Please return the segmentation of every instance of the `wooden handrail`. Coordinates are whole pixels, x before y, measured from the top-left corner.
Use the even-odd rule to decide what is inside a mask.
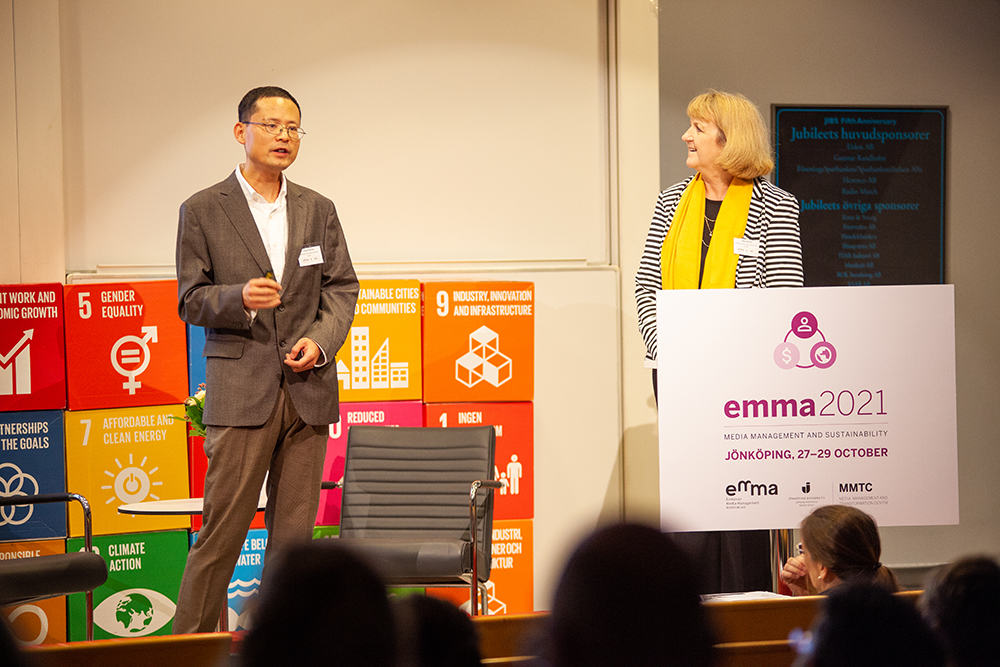
[[[23,654],[30,667],[105,667],[109,665],[132,665],[146,667],[215,667],[228,661],[232,637],[229,633],[210,633],[99,640],[36,646],[23,649]]]

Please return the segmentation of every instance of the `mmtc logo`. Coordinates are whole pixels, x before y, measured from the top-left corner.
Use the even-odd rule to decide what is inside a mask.
[[[773,357],[776,364],[782,369],[803,368],[813,368],[826,369],[833,365],[837,358],[837,352],[832,343],[828,342],[819,327],[816,316],[807,311],[801,311],[792,318],[791,325],[783,340],[774,350]],[[804,359],[798,345],[802,345],[809,350],[808,359]]]
[[[873,493],[873,484],[870,482],[856,482],[854,483],[839,483],[839,493]]]
[[[744,493],[748,492],[752,496],[778,496],[778,488],[777,484],[755,483],[749,480],[745,480],[737,483],[728,485],[725,490],[727,495],[731,497],[735,496],[739,493]]]
[[[0,496],[7,497],[37,495],[39,490],[37,481],[33,476],[24,472],[15,464],[7,462],[0,465]],[[0,506],[0,526],[7,525],[21,525],[28,521],[33,514],[33,505]]]

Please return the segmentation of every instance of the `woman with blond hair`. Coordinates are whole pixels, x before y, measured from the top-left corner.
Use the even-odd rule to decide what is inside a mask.
[[[636,296],[639,328],[647,346],[646,365],[653,369],[653,389],[657,394],[656,292],[661,289],[709,289],[798,287],[804,284],[796,198],[762,178],[774,168],[768,132],[758,108],[744,96],[712,90],[693,98],[686,109],[691,124],[681,138],[687,148],[686,164],[697,173],[660,193],[636,277]],[[706,592],[727,592],[770,588],[769,547],[767,531],[748,531],[740,533],[714,533],[680,539],[706,563],[715,580],[706,583]],[[686,378],[669,379],[683,384]]]

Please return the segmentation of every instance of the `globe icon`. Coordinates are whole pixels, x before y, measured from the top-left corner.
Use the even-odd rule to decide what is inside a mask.
[[[116,608],[116,618],[126,632],[137,633],[142,631],[149,626],[153,618],[153,606],[149,598],[141,594],[133,593],[122,598]]]

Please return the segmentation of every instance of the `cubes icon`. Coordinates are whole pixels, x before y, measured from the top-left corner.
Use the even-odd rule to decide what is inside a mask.
[[[456,380],[470,388],[484,380],[495,387],[500,386],[512,378],[512,360],[499,351],[499,335],[488,327],[484,325],[469,335],[469,352],[461,356],[456,362]]]

